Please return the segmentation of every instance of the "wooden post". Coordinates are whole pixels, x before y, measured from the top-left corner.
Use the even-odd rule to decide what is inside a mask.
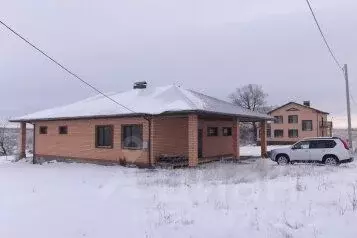
[[[25,122],[21,122],[20,125],[20,131],[19,148],[19,159],[25,158],[26,156],[26,124]]]
[[[233,155],[233,159],[238,159],[240,158],[239,143],[240,137],[240,133],[239,120],[237,118],[233,118],[232,133],[232,137]]]
[[[190,167],[194,167],[198,165],[198,116],[194,114],[188,116],[188,155],[189,165]]]
[[[267,125],[266,121],[261,121],[260,125],[261,127],[261,135],[260,133],[261,141],[261,157],[263,158],[267,158]]]

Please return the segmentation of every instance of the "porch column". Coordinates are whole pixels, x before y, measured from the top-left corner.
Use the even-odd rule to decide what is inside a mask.
[[[19,159],[25,158],[26,156],[26,124],[25,122],[21,122],[20,125],[20,136],[18,144],[19,150]]]
[[[151,166],[154,166],[156,162],[156,158],[153,156],[155,156],[154,149],[155,149],[154,142],[155,144],[154,139],[154,135],[155,131],[154,126],[154,120],[155,122],[154,118],[150,118],[149,127],[150,127],[149,129],[151,133],[150,134],[150,139],[149,137],[150,144],[149,142],[150,150],[150,160],[149,162]]]
[[[233,149],[233,159],[239,159],[240,155],[239,145],[240,137],[240,132],[239,119],[235,118],[233,118],[232,133],[232,139],[233,145],[232,143]]]
[[[190,167],[194,167],[198,165],[198,116],[193,114],[188,116],[188,155],[189,165]]]
[[[267,158],[267,125],[266,121],[261,121],[260,124],[261,132],[260,136],[261,140],[261,157],[263,158]]]

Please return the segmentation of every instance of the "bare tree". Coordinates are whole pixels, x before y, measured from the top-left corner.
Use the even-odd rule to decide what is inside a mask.
[[[271,108],[267,106],[266,99],[268,95],[264,92],[262,87],[263,86],[254,84],[250,84],[239,88],[237,88],[235,92],[231,94],[230,94],[229,98],[231,99],[234,104],[251,111],[254,111],[263,113],[267,113]],[[257,139],[257,124],[252,122],[254,137],[254,141],[258,140]]]
[[[3,155],[8,156],[6,155],[10,155],[14,152],[14,148],[16,145],[16,140],[11,134],[9,130],[10,129],[5,126],[8,125],[4,122],[1,122],[0,120],[0,156]]]

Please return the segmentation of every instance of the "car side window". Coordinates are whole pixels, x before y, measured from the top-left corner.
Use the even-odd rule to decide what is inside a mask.
[[[313,149],[319,149],[334,148],[336,146],[336,142],[332,140],[317,140],[315,141],[310,141],[310,148]]]
[[[294,145],[294,149],[309,149],[310,144],[309,143],[308,141],[304,141],[300,142]]]
[[[327,142],[326,140],[325,147],[326,148],[334,148],[336,146],[336,142],[333,140],[328,140]]]

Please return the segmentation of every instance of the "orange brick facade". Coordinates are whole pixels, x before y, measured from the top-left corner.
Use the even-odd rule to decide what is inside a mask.
[[[149,143],[149,122],[145,119],[141,117],[101,119],[80,119],[64,121],[47,121],[35,122],[35,156],[38,158],[66,158],[90,161],[98,161],[118,163],[123,160],[129,163],[147,166],[155,164],[155,159],[161,155],[180,155],[189,158],[189,166],[195,166],[199,163],[198,152],[198,129],[202,129],[202,157],[217,157],[228,156],[239,157],[239,125],[237,119],[201,118],[195,114],[188,115],[167,117],[153,117],[151,121],[151,146]],[[139,150],[122,149],[122,125],[137,124],[142,125],[143,139],[144,148]],[[96,148],[95,143],[95,127],[98,125],[112,125],[114,134],[113,137],[113,148]],[[207,127],[218,127],[218,136],[207,136]],[[232,128],[232,136],[223,136],[222,131],[223,127],[228,127]],[[67,126],[68,130],[68,134],[63,135],[59,134],[59,126]],[[39,131],[40,126],[47,126],[47,134],[40,134]],[[148,155],[151,150],[151,156]]]

